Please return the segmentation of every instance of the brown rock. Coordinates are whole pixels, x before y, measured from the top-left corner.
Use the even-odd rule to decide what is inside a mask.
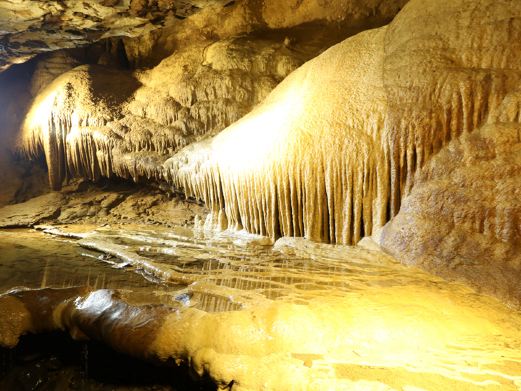
[[[23,203],[5,206],[0,209],[0,228],[19,227],[24,227],[36,225],[48,219],[54,218],[59,215],[62,204],[64,198],[62,194],[54,192],[41,196],[37,197]]]

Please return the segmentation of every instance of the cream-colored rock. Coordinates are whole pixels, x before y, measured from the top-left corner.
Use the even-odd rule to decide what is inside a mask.
[[[398,213],[402,199],[413,186],[415,173],[444,145],[461,134],[472,132],[485,122],[488,113],[496,110],[508,93],[517,89],[521,71],[517,58],[521,50],[516,43],[521,35],[521,26],[510,21],[521,15],[521,4],[514,2],[459,0],[446,5],[436,1],[410,1],[388,27],[362,33],[333,47],[300,68],[277,87],[261,106],[211,140],[188,146],[166,163],[168,181],[192,195],[205,201],[216,214],[223,213],[231,227],[243,227],[252,232],[273,236],[305,236],[310,239],[352,244],[382,225]]]
[[[22,150],[29,156],[36,157],[44,151],[52,187],[58,189],[64,179],[79,176],[97,180],[102,176],[107,177],[117,176],[125,178],[156,180],[162,179],[162,163],[180,148],[210,133],[216,133],[240,118],[261,101],[285,77],[302,63],[310,54],[288,49],[281,41],[267,39],[239,37],[233,39],[192,45],[167,58],[152,70],[144,72],[117,71],[101,66],[80,66],[60,76],[43,90],[35,99],[26,117],[19,142]],[[43,64],[38,67],[33,84],[37,88],[53,76],[52,72],[37,72],[48,67]]]
[[[110,24],[111,28],[103,36],[111,36],[122,21],[120,17],[125,7],[130,7],[129,17],[147,19],[183,9],[196,7],[202,11],[191,16],[162,30],[141,34],[149,28],[144,25],[132,31],[143,35],[142,39],[125,39],[125,43],[108,41],[106,51],[98,59],[99,64],[112,64],[120,54],[134,65],[156,63],[164,57],[174,53],[153,70],[131,76],[124,72],[120,74],[94,67],[78,72],[74,71],[63,77],[45,92],[44,87],[63,72],[75,65],[76,60],[62,52],[38,61],[31,88],[33,94],[42,92],[35,100],[24,128],[24,151],[34,158],[44,149],[53,189],[59,188],[62,179],[77,175],[94,179],[114,176],[154,179],[163,178],[161,165],[169,154],[207,134],[216,132],[236,121],[258,103],[286,76],[297,67],[330,45],[355,32],[390,20],[406,0],[388,2],[359,0],[344,3],[280,2],[263,4],[246,0],[235,3],[216,1],[178,2],[173,5],[169,2],[132,1],[128,4],[113,3],[93,4],[89,11],[99,23],[91,29]],[[72,8],[84,6],[68,0],[54,7],[52,1],[34,8],[34,33],[46,39],[37,26],[40,15],[52,10],[46,17],[55,13],[69,15]],[[29,3],[22,1],[19,5],[7,4],[4,24],[11,34],[25,26],[19,8]],[[90,23],[88,17],[78,21],[79,14],[75,14],[65,21],[53,20],[57,28],[67,28],[66,23]],[[133,78],[143,85],[127,88]],[[65,46],[74,47],[79,42],[69,40]],[[64,45],[57,44],[45,50],[53,50]],[[135,36],[126,32],[119,35]],[[236,36],[252,32],[249,36]]]
[[[144,304],[129,293],[108,290],[68,289],[14,290],[0,297],[0,306],[5,316],[0,319],[0,345],[12,347],[23,332],[67,331],[76,339],[98,340],[121,352],[143,359],[175,360],[177,364],[186,364],[197,374],[210,377],[219,389],[227,389],[231,385],[238,390],[393,390],[516,390],[521,378],[519,374],[519,329],[521,318],[493,300],[471,294],[460,286],[430,279],[416,271],[417,286],[374,286],[361,292],[351,290],[343,295],[329,287],[327,296],[317,296],[305,303],[295,304],[284,300],[257,302],[254,306],[235,311],[205,312],[193,307]],[[308,291],[313,297],[317,291]],[[207,271],[217,273],[222,270]]]
[[[521,72],[519,61],[521,30],[521,4],[512,1],[458,0],[449,3],[414,0],[407,4],[390,25],[361,33],[334,46],[291,74],[259,105],[274,86],[320,47],[318,40],[304,43],[274,32],[232,38],[228,36],[265,27],[287,28],[318,21],[362,20],[374,11],[381,16],[397,5],[378,3],[360,8],[346,3],[323,7],[323,3],[295,2],[293,18],[285,18],[286,8],[277,13],[272,3],[264,2],[260,13],[257,3],[242,2],[222,8],[212,6],[163,34],[155,33],[125,45],[133,62],[139,63],[160,47],[157,57],[175,49],[175,53],[150,70],[132,73],[110,71],[103,67],[79,67],[58,78],[37,97],[25,123],[20,146],[31,157],[45,151],[52,186],[58,188],[66,177],[83,176],[96,180],[102,176],[163,181],[204,202],[213,210],[211,220],[222,228],[230,227],[268,236],[302,236],[319,241],[354,243],[396,217],[384,230],[379,243],[407,262],[419,263],[446,276],[461,275],[474,282],[492,278],[508,292],[498,293],[511,299],[520,295],[509,275],[516,276],[520,213],[516,198],[517,173],[516,131],[520,116],[519,87]],[[480,265],[449,273],[466,259],[472,259]],[[435,224],[438,213],[440,222],[431,238],[422,230]],[[193,143],[231,125],[216,137]],[[497,271],[484,259],[497,258]],[[412,240],[412,231],[423,224],[417,239]],[[491,148],[491,157],[481,156],[484,147]],[[459,144],[465,153],[452,151]],[[411,193],[403,209],[401,201]],[[254,111],[235,121],[255,106]]]

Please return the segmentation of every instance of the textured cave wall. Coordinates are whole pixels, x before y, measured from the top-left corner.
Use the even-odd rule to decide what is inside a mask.
[[[288,74],[299,66],[309,54],[290,50],[279,40],[238,38],[193,45],[174,54],[150,71],[132,72],[95,65],[79,66],[61,75],[37,95],[25,119],[19,141],[20,150],[28,156],[36,158],[45,152],[51,186],[58,190],[64,179],[76,176],[97,180],[102,176],[154,180],[162,180],[162,163],[178,149],[208,134],[218,132],[244,115],[258,103]],[[42,78],[36,78],[34,83],[38,84]]]
[[[398,214],[402,198],[412,190],[415,172],[452,139],[480,127],[490,111],[495,110],[509,91],[516,87],[520,75],[514,60],[520,51],[515,43],[521,32],[517,22],[521,6],[511,2],[459,0],[448,5],[411,1],[389,26],[365,32],[334,46],[290,75],[259,107],[216,137],[193,144],[163,164],[176,150],[229,126],[262,101],[269,91],[324,44],[287,39],[287,32],[219,39],[194,36],[206,30],[194,27],[204,19],[205,11],[186,19],[173,41],[192,36],[190,44],[178,49],[152,70],[136,72],[115,71],[103,66],[82,66],[65,73],[37,96],[23,126],[19,146],[27,155],[36,157],[45,152],[51,186],[58,190],[63,180],[76,175],[96,179],[102,176],[164,181],[209,204],[220,226],[241,228],[271,236],[305,236],[312,239],[340,243],[354,243]],[[293,24],[346,17],[345,3],[330,14],[297,12],[282,25],[277,25],[268,1],[262,7],[262,25],[283,28]],[[379,2],[372,8],[349,3],[361,18],[383,6]],[[248,1],[222,8],[231,15],[252,6]],[[253,21],[234,16],[227,21],[255,27]],[[230,28],[214,24],[211,31]],[[164,33],[154,44],[169,36]],[[236,25],[229,31],[241,31]]]
[[[376,23],[381,25],[393,17],[407,0],[359,0],[318,2],[313,0],[300,1],[216,0],[98,0],[91,1],[71,0],[58,1],[17,0],[0,0],[0,72],[13,64],[21,63],[40,53],[84,46],[109,37],[127,37],[128,50],[135,63],[157,64],[160,60],[187,43],[186,31],[192,29],[196,31],[191,37],[221,39],[262,29],[274,29],[291,27],[310,22],[338,23],[345,22],[359,31]],[[205,11],[199,18],[189,18],[201,11]],[[135,37],[144,37],[136,43]]]
[[[382,229],[376,232],[374,239],[388,252],[407,265],[416,265],[447,278],[457,276],[481,291],[494,294],[517,306],[521,304],[521,289],[519,285],[521,269],[521,127],[519,123],[520,103],[518,92],[505,97],[505,106],[510,112],[504,112],[497,117],[491,115],[486,125],[470,134],[465,134],[449,144],[418,173],[412,193],[404,199],[400,213]]]
[[[82,64],[109,64],[115,70],[125,69],[127,65],[119,50],[121,39],[109,39],[88,47],[62,50],[42,54],[25,63],[14,66],[0,73],[0,104],[2,108],[0,112],[0,138],[2,142],[0,146],[0,178],[3,185],[0,189],[0,205],[22,202],[28,199],[49,191],[48,177],[43,156],[38,156],[31,162],[26,160],[16,147],[19,133],[31,104],[41,91],[45,89],[52,81],[61,75]]]
[[[0,181],[4,187],[0,193],[0,205],[3,205],[14,198],[16,191],[21,185],[21,170],[17,168],[12,160],[12,152],[8,146],[13,144],[16,134],[13,130],[22,122],[21,114],[17,112],[15,106],[9,104],[9,98],[7,91],[18,93],[19,99],[23,96],[20,91],[13,91],[9,88],[3,88],[0,92],[0,103],[3,109],[0,112],[0,119],[3,129],[0,133],[0,145],[2,146],[0,152]],[[0,81],[4,87],[12,87],[12,83],[8,83],[7,77],[0,75]],[[26,99],[29,99],[29,94],[26,94]]]
[[[506,95],[518,86],[521,75],[518,61],[519,51],[521,4],[513,2],[458,0],[445,5],[437,1],[410,1],[389,26],[360,34],[335,46],[300,68],[278,86],[262,105],[214,138],[188,147],[166,163],[167,180],[211,206],[221,226],[243,227],[252,232],[274,236],[305,236],[311,239],[341,243],[354,243],[397,214],[403,197],[411,191],[416,171],[452,139],[475,130],[485,121],[487,114],[497,109]]]
[[[124,0],[96,0],[92,1],[68,0],[61,1],[55,0],[40,1],[36,0],[0,0],[0,71],[11,65],[24,62],[37,54],[68,48],[73,48],[86,45],[108,37],[135,37],[162,27],[174,24],[177,19],[189,16],[210,4],[214,5],[227,3],[220,0]]]
[[[189,18],[167,26],[163,29],[148,32],[135,39],[124,39],[126,51],[130,61],[135,66],[151,66],[156,64],[163,58],[182,48],[191,45],[195,42],[214,41],[255,33],[275,32],[279,34],[287,34],[292,42],[298,42],[300,46],[319,46],[324,49],[358,32],[389,23],[408,0],[347,0],[343,1],[329,0],[324,1],[308,0],[239,0],[209,5]]]

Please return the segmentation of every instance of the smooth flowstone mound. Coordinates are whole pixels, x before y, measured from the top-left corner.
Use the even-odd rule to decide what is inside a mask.
[[[494,111],[509,92],[517,88],[521,73],[519,62],[521,26],[517,21],[521,13],[521,3],[511,2],[457,0],[448,5],[435,1],[410,1],[388,27],[362,33],[333,47],[300,68],[277,87],[261,106],[211,140],[188,146],[166,163],[168,181],[211,206],[220,226],[243,227],[249,231],[271,236],[304,236],[310,239],[338,243],[355,243],[362,237],[371,233],[398,213],[402,199],[413,187],[415,173],[450,140],[473,131],[483,124],[489,112]]]

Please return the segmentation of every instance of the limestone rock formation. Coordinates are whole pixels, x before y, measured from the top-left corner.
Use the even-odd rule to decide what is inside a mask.
[[[42,90],[50,84],[58,77],[81,64],[78,60],[64,51],[56,51],[43,56],[37,61],[31,80],[31,93],[32,97],[36,97]]]
[[[23,78],[27,72],[33,68],[33,64],[23,64],[16,69],[0,74],[0,123],[0,206],[13,202],[21,202],[27,199],[41,194],[49,190],[46,169],[40,165],[38,161],[29,164],[23,159],[16,159],[13,147],[18,136],[20,125],[24,119],[26,107],[31,102],[30,85],[31,80]]]
[[[20,142],[22,151],[34,158],[45,152],[51,186],[58,190],[63,180],[75,176],[96,180],[103,176],[155,180],[162,179],[161,164],[178,149],[209,133],[217,132],[239,119],[258,103],[288,74],[299,66],[310,54],[290,51],[282,41],[240,37],[211,43],[195,44],[170,56],[150,71],[133,73],[97,65],[86,65],[77,67],[57,78],[36,97],[26,117]],[[36,76],[32,86],[46,82]]]
[[[155,50],[146,52],[157,59],[157,52],[171,54],[176,47],[165,45],[165,41],[181,42],[183,37],[173,38],[180,21],[202,10],[207,11],[204,16],[190,22],[202,36],[208,33],[208,27],[231,31],[235,35],[265,27],[274,29],[293,26],[314,21],[336,22],[349,21],[351,26],[358,24],[367,25],[367,20],[371,18],[380,23],[393,17],[406,0],[383,1],[379,0],[351,0],[346,2],[284,1],[273,0],[260,3],[254,0],[233,1],[227,0],[97,0],[88,2],[76,0],[57,1],[19,0],[1,0],[0,5],[0,70],[6,69],[9,65],[23,62],[37,54],[67,48],[84,46],[108,37],[144,37],[140,43],[134,46],[130,40],[131,51],[148,51],[147,47]],[[165,27],[174,29],[164,34],[157,30]],[[163,36],[158,46],[154,42],[158,36]],[[225,34],[222,38],[231,37]]]
[[[305,236],[310,239],[340,243],[354,243],[397,214],[403,197],[413,188],[415,172],[452,139],[475,130],[484,123],[488,114],[498,109],[507,94],[517,89],[521,74],[517,60],[519,48],[521,4],[514,2],[457,0],[448,5],[435,1],[413,1],[408,3],[389,26],[362,33],[335,46],[300,68],[278,86],[261,106],[211,140],[191,145],[167,162],[167,180],[208,204],[223,225],[243,227],[252,232],[273,236]]]
[[[298,43],[300,47],[320,45],[324,49],[358,32],[389,23],[408,0],[348,0],[344,1],[288,0],[239,0],[226,2],[222,4],[212,4],[185,20],[168,26],[161,30],[155,30],[132,39],[124,39],[126,53],[131,63],[137,66],[149,66],[157,64],[160,60],[175,51],[198,42],[227,39],[241,35],[255,34],[262,35],[270,32],[288,34],[287,46]]]
[[[126,117],[119,132],[127,133],[129,123],[139,130],[128,133],[125,148],[115,148],[121,169],[117,172],[125,177],[151,176],[159,171],[156,166],[168,156],[158,158],[158,151],[171,153],[178,147],[193,141],[205,134],[218,131],[244,115],[292,70],[332,44],[363,29],[388,22],[407,0],[380,1],[354,0],[339,4],[300,2],[208,1],[146,1],[81,3],[76,1],[42,2],[24,0],[19,2],[0,2],[0,22],[2,26],[5,64],[21,61],[37,53],[81,45],[114,35],[127,36],[124,45],[120,39],[105,39],[103,44],[69,52],[58,51],[19,67],[6,75],[0,98],[6,108],[0,115],[2,146],[0,174],[5,185],[0,192],[0,203],[19,201],[46,190],[39,184],[40,191],[25,192],[28,183],[35,182],[28,168],[21,168],[22,161],[12,161],[13,141],[25,115],[29,89],[34,97],[60,75],[80,64],[100,64],[118,68],[159,63],[163,58],[174,55],[154,72],[129,76],[144,84],[136,93],[134,104],[124,108],[115,107],[103,114],[106,121],[114,115]],[[106,80],[114,86],[120,76],[97,66],[85,76],[82,86],[94,90],[80,92],[87,107],[96,107],[98,102],[88,100],[94,96],[99,100],[103,93],[95,93],[104,83],[90,83],[89,79]],[[80,165],[88,167],[70,167],[70,174],[80,174],[95,179],[110,169],[106,167],[102,170],[87,160]],[[23,41],[33,35],[39,35],[42,47],[26,48]],[[147,19],[164,27],[153,31]],[[67,176],[65,168],[60,167],[57,178]],[[131,157],[125,149],[130,145],[132,151],[142,149]],[[115,88],[110,93],[113,97],[124,93]],[[48,111],[39,120],[46,126]],[[178,17],[176,23],[169,23],[172,13]],[[130,28],[139,18],[144,24]],[[138,138],[135,146],[129,139]],[[129,38],[140,33],[142,38]],[[69,39],[72,33],[79,39]],[[26,192],[26,197],[14,196]],[[157,114],[159,123],[152,117]],[[69,115],[63,112],[57,117]]]

